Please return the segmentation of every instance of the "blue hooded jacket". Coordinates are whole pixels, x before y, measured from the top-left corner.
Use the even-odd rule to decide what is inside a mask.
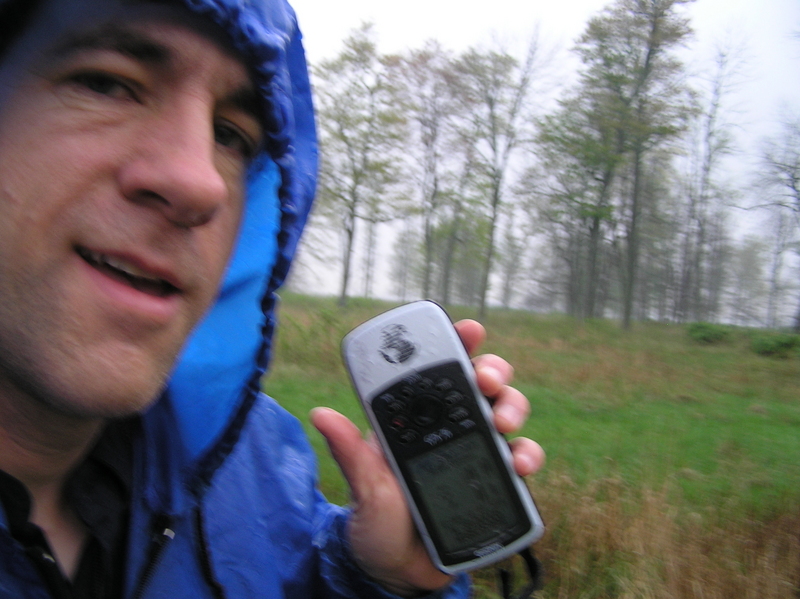
[[[313,200],[317,162],[316,132],[307,69],[294,11],[282,0],[181,0],[190,10],[208,17],[222,27],[251,66],[265,104],[266,145],[249,172],[247,204],[239,238],[216,304],[191,336],[159,401],[142,418],[141,430],[134,443],[134,475],[124,597],[129,598],[211,598],[391,597],[362,574],[350,556],[345,533],[348,510],[326,502],[317,489],[315,456],[298,422],[275,402],[260,392],[260,380],[267,367],[275,325],[276,290],[284,281]],[[31,564],[11,540],[0,512],[0,597],[48,599],[48,594]],[[436,597],[460,597],[468,594],[468,580],[464,575]]]

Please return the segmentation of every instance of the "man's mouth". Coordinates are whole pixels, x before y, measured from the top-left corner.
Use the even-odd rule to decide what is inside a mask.
[[[135,265],[123,259],[94,251],[81,247],[77,247],[77,253],[90,265],[107,276],[146,294],[158,297],[168,297],[180,292],[177,287],[165,280],[144,271]]]

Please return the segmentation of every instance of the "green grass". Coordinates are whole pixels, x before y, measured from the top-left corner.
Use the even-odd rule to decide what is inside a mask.
[[[642,562],[641,551],[627,545],[662,530],[658,552],[676,551],[673,563],[695,550],[698,556],[683,569],[696,569],[708,597],[742,592],[754,575],[742,578],[744,587],[731,587],[740,570],[752,570],[769,561],[760,553],[751,565],[744,564],[763,538],[774,537],[800,521],[800,358],[794,353],[782,358],[758,356],[750,349],[753,331],[731,328],[723,343],[707,344],[695,342],[683,326],[643,322],[627,332],[611,321],[578,321],[562,316],[540,316],[514,311],[494,311],[484,320],[489,336],[484,350],[504,356],[516,367],[515,385],[530,399],[533,413],[522,433],[539,441],[548,453],[548,466],[530,481],[551,529],[542,544],[554,577],[544,596],[578,596],[565,589],[596,588],[580,597],[644,596],[629,585],[650,585],[650,596],[697,596],[670,578],[668,563]],[[342,336],[355,325],[390,306],[380,302],[359,302],[341,311],[328,299],[288,296],[283,303],[275,364],[265,383],[265,390],[303,421],[320,456],[321,487],[333,502],[347,502],[347,490],[319,435],[308,427],[307,412],[321,404],[342,411],[364,427],[364,419],[341,364],[338,345]],[[796,579],[800,570],[800,548],[796,542],[789,550],[788,574],[772,572],[779,565],[768,565],[767,579]],[[728,563],[729,552],[716,559],[720,572],[700,568],[712,549],[736,538],[737,557]],[[603,532],[576,545],[576,540],[594,528],[593,517],[608,523]],[[615,530],[646,530],[611,543]],[[657,504],[666,515],[651,522],[647,506]],[[472,310],[451,309],[453,318],[472,317]],[[719,580],[717,595],[707,585]]]
[[[673,480],[693,507],[735,499],[745,513],[766,514],[784,508],[800,495],[800,469],[796,458],[800,455],[800,404],[759,402],[733,395],[720,395],[713,401],[649,399],[617,406],[579,400],[566,393],[522,383],[517,386],[527,395],[533,405],[533,414],[522,433],[539,441],[548,452],[548,470],[567,474],[580,486],[600,478],[619,477],[633,485],[656,488]],[[266,390],[303,421],[321,458],[322,488],[334,502],[346,502],[347,497],[337,469],[325,450],[324,441],[308,424],[307,415],[314,406],[323,405],[338,409],[365,429],[364,417],[347,382],[323,373],[312,375],[298,368],[278,365],[266,385]]]
[[[782,510],[798,498],[800,474],[796,459],[800,454],[800,406],[780,403],[766,408],[738,396],[720,395],[710,402],[678,402],[665,399],[647,399],[618,406],[589,405],[566,394],[545,389],[520,385],[534,406],[534,413],[524,433],[536,439],[548,450],[549,470],[569,475],[580,486],[602,478],[617,477],[635,487],[658,488],[669,482],[681,493],[687,508],[693,509],[734,499],[744,513],[764,515]]]

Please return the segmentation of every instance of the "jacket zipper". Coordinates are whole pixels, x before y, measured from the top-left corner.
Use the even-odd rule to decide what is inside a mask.
[[[144,567],[135,590],[132,595],[132,599],[141,599],[148,585],[153,577],[160,558],[164,550],[171,540],[175,538],[175,533],[171,526],[171,517],[164,515],[158,515],[153,518],[151,538],[147,560]]]
[[[205,580],[212,592],[214,599],[226,599],[224,590],[214,573],[209,550],[201,508],[197,507],[195,513],[195,524],[200,554],[200,560],[202,573]]]

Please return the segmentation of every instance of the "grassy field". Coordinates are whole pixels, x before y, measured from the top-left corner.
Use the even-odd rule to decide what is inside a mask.
[[[548,465],[529,482],[549,530],[536,549],[547,571],[547,586],[539,596],[549,598],[651,597],[656,598],[787,598],[800,596],[800,355],[796,351],[783,358],[763,357],[752,352],[754,331],[730,329],[724,340],[714,344],[695,343],[682,326],[642,322],[626,333],[610,321],[578,322],[563,316],[544,316],[512,311],[492,311],[484,322],[490,335],[484,350],[505,356],[516,368],[515,385],[529,397],[534,411],[523,434],[539,441],[548,453]],[[339,342],[348,329],[390,306],[377,302],[353,301],[347,309],[337,309],[332,300],[289,295],[284,298],[274,363],[264,388],[306,424],[309,409],[322,404],[344,412],[362,426],[365,422],[341,364]],[[335,502],[346,503],[348,494],[319,434],[309,431],[319,455],[323,491]],[[479,597],[493,597],[494,580],[490,571],[476,574]],[[470,310],[453,308],[453,318],[472,317]]]

